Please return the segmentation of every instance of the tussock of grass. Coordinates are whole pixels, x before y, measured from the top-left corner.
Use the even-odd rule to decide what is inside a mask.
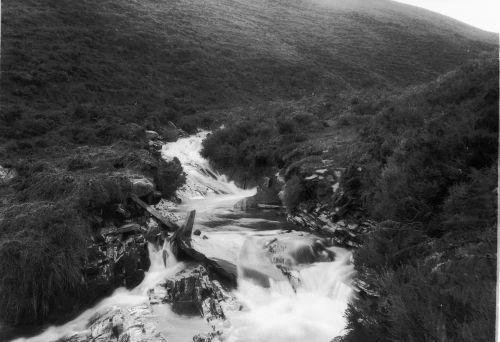
[[[0,304],[2,308],[0,316],[3,321],[13,324],[31,322],[40,322],[56,308],[63,306],[64,300],[68,295],[81,289],[81,269],[85,256],[85,244],[87,233],[86,227],[77,212],[63,205],[46,202],[37,202],[12,206],[4,211],[0,218],[0,272],[1,276],[0,281]]]

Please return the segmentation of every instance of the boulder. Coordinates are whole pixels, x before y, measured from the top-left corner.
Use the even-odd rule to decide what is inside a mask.
[[[118,287],[123,286],[130,288],[137,286],[144,279],[145,273],[149,268],[150,264],[148,253],[147,244],[137,224],[130,224],[118,228],[115,227],[103,229],[101,237],[94,239],[94,242],[88,248],[87,258],[83,269],[84,279],[87,289],[87,299],[89,302],[108,294]],[[124,228],[124,232],[119,231],[120,228]]]
[[[181,314],[199,315],[204,318],[210,326],[212,332],[207,335],[197,335],[198,341],[203,341],[203,338],[211,338],[222,333],[222,328],[225,324],[226,320],[225,310],[237,310],[241,307],[237,302],[218,281],[213,279],[206,268],[202,266],[191,266],[184,269],[171,278],[167,279],[165,283],[157,286],[148,292],[150,302],[155,303],[170,303],[174,311]]]
[[[155,186],[153,182],[149,179],[144,177],[136,177],[138,178],[133,178],[130,180],[132,187],[132,193],[136,195],[140,198],[146,197],[147,196],[155,191]]]
[[[271,205],[275,209],[282,208],[282,201],[279,195],[281,189],[280,182],[275,178],[277,177],[271,178],[265,177],[262,186],[257,187],[257,193],[253,196],[245,198],[237,202],[234,206],[237,209],[245,210],[261,208],[267,208]]]

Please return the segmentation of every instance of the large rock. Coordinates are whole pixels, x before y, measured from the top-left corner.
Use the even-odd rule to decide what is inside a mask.
[[[216,280],[212,278],[206,268],[202,266],[191,266],[181,271],[164,283],[157,286],[148,292],[150,303],[170,303],[174,311],[181,314],[195,314],[204,317],[210,328],[210,332],[207,334],[195,336],[194,341],[211,341],[214,337],[222,334],[223,327],[228,325],[227,319],[225,311],[230,310],[237,310],[241,307],[233,296]]]
[[[122,286],[129,288],[135,287],[144,279],[145,273],[149,268],[150,264],[148,253],[147,244],[141,232],[136,229],[138,225],[134,224],[122,227],[124,232],[120,232],[119,228],[105,229],[102,236],[98,236],[93,244],[88,247],[88,256],[83,271],[86,285],[88,289],[88,300],[90,301],[108,294],[116,288]]]
[[[238,209],[245,210],[261,208],[281,208],[282,204],[279,194],[282,185],[277,177],[265,177],[261,185],[257,189],[257,193],[253,196],[245,198],[237,202],[234,207]]]
[[[149,179],[145,177],[136,177],[138,178],[134,178],[130,179],[130,180],[132,187],[132,192],[140,198],[147,196],[155,191],[155,186],[153,182]]]

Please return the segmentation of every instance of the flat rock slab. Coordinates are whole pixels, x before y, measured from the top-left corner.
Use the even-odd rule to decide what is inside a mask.
[[[105,309],[95,314],[90,319],[87,328],[87,330],[75,333],[69,337],[61,340],[65,342],[158,342],[167,342],[166,338],[157,330],[155,325],[151,319],[152,315],[151,307],[147,304],[142,304],[125,309],[115,306]]]

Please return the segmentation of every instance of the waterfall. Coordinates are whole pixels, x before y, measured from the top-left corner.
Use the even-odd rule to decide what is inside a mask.
[[[183,266],[175,258],[171,252],[169,243],[166,240],[163,246],[159,248],[150,243],[148,245],[149,256],[151,265],[142,282],[136,287],[130,290],[123,288],[119,288],[114,291],[112,295],[102,300],[92,307],[86,310],[74,319],[60,326],[52,326],[48,328],[42,333],[36,336],[28,338],[18,338],[11,342],[47,342],[56,341],[64,337],[67,337],[75,333],[85,331],[90,318],[95,314],[113,306],[124,307],[130,307],[144,303],[148,301],[147,291],[158,283],[181,270]],[[163,256],[164,252],[169,254],[166,265],[163,263]]]

